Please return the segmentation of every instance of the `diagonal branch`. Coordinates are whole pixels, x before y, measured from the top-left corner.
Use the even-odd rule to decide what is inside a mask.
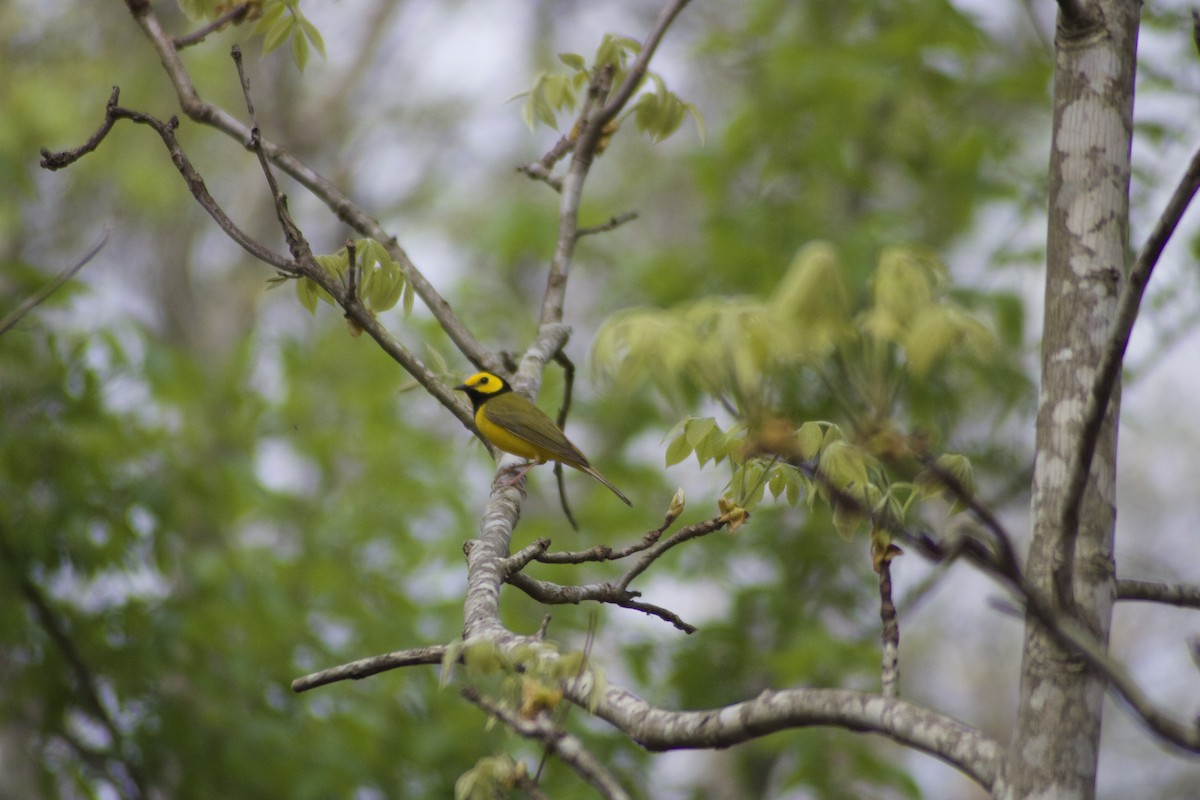
[[[1146,286],[1163,251],[1200,186],[1200,151],[1198,149],[1134,263],[1118,299],[1116,316],[1087,400],[1075,451],[1067,475],[1067,487],[1062,510],[1062,541],[1064,558],[1056,571],[1055,580],[1058,586],[1071,587],[1075,545],[1078,537],[1080,511],[1096,446],[1113,390],[1120,373],[1124,358]]]
[[[185,36],[177,37],[173,40],[175,48],[179,50],[201,43],[211,34],[220,30],[230,23],[239,23],[244,20],[254,3],[250,2],[243,2],[236,5],[210,23]]]
[[[48,298],[66,283],[94,258],[107,242],[111,228],[106,226],[98,240],[76,263],[58,273],[52,280],[24,301],[15,309],[0,320],[0,336],[19,323],[22,318]]]
[[[662,12],[644,41],[637,57],[630,66],[621,85],[609,93],[613,68],[601,66],[594,78],[579,123],[579,135],[574,144],[572,160],[562,182],[559,215],[559,233],[541,309],[541,324],[561,322],[569,264],[579,237],[578,214],[583,185],[606,127],[626,105],[640,86],[652,57],[668,28],[690,0],[672,0]]]
[[[303,185],[339,218],[362,236],[374,239],[384,245],[392,259],[402,265],[415,290],[439,324],[462,353],[476,366],[494,371],[500,368],[499,358],[481,345],[452,308],[415,265],[394,237],[331,182],[288,151],[264,138],[261,143],[264,154],[271,162]],[[177,50],[174,38],[167,34],[146,0],[124,0],[132,15],[150,41],[175,89],[182,112],[192,120],[222,132],[244,145],[252,140],[250,129],[224,109],[202,99],[196,90]]]
[[[318,687],[345,680],[358,680],[390,670],[408,666],[441,664],[448,649],[444,644],[392,652],[360,659],[303,676],[294,680],[291,684],[292,692],[301,693]]]
[[[283,256],[274,252],[245,233],[234,223],[210,194],[204,181],[185,154],[175,134],[179,123],[175,116],[165,123],[150,115],[118,106],[120,88],[114,87],[107,106],[104,122],[94,135],[80,148],[56,153],[43,149],[42,167],[51,170],[64,168],[96,149],[108,134],[117,120],[126,119],[153,128],[163,141],[176,168],[183,178],[193,196],[228,236],[254,257],[290,275],[296,274],[296,266]]]

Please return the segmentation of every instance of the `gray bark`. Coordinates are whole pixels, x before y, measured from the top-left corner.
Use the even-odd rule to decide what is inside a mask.
[[[1113,552],[1118,390],[1114,394],[1099,437],[1082,503],[1074,547],[1062,524],[1065,489],[1087,399],[1107,337],[1128,258],[1128,208],[1134,76],[1139,4],[1120,0],[1101,0],[1084,6],[1088,19],[1071,19],[1060,11],[1056,50],[1045,305],[1032,510],[1033,536],[1027,563],[1028,576],[1046,597],[1054,597],[1055,577],[1069,576],[1069,591],[1059,591],[1060,607],[1106,642],[1115,591]],[[1086,800],[1094,797],[1104,683],[1075,656],[1063,650],[1035,620],[1026,627],[1018,721],[1002,776],[995,789],[996,797]]]

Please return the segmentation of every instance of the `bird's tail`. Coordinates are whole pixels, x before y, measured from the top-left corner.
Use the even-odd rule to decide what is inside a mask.
[[[631,501],[609,480],[593,467],[589,465],[580,468],[585,472],[608,488],[628,506],[632,507]]]

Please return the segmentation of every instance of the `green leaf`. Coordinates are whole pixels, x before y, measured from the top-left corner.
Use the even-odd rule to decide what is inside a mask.
[[[300,24],[305,36],[322,58],[326,58],[326,50],[322,35],[313,23],[305,17],[300,17]]]
[[[699,447],[709,435],[712,432],[718,427],[715,419],[711,417],[705,418],[695,418],[688,421],[686,425],[685,434],[689,445],[694,448]]]
[[[309,45],[307,39],[301,36],[294,35],[291,40],[293,57],[300,71],[303,71],[307,63],[309,52]]]
[[[820,424],[813,421],[809,421],[802,424],[796,433],[796,449],[802,461],[809,461],[817,456],[824,440],[825,433]]]
[[[317,304],[319,287],[311,279],[304,277],[296,281],[297,296],[303,307],[305,307],[311,314],[315,314]]]
[[[413,309],[415,298],[415,288],[411,281],[403,280],[403,314],[405,318],[409,317]]]
[[[283,2],[269,2],[264,4],[262,14],[253,28],[252,33],[255,36],[261,36],[267,33],[284,15],[288,11]]]
[[[265,35],[262,46],[264,54],[271,52],[283,44],[292,33],[296,24],[294,17],[287,15],[279,18],[270,28]]]
[[[692,451],[692,448],[688,442],[686,436],[681,435],[672,441],[667,448],[665,456],[665,465],[669,467],[679,463],[688,457]]]
[[[573,53],[559,53],[558,57],[561,62],[573,70],[586,72],[586,66],[585,59],[580,55]]]

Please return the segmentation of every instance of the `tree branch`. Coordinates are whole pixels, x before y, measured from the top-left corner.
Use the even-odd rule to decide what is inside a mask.
[[[696,628],[671,611],[660,606],[636,600],[641,594],[610,583],[579,585],[564,585],[536,579],[523,573],[514,573],[507,578],[506,582],[521,590],[534,600],[549,605],[578,604],[589,601],[609,604],[638,611],[662,619],[687,634],[695,633]]]
[[[318,687],[345,680],[358,680],[390,670],[408,666],[441,664],[448,649],[445,644],[397,651],[360,659],[303,676],[294,680],[291,684],[292,692],[301,693]]]
[[[107,105],[105,119],[98,131],[81,147],[71,150],[53,153],[46,149],[42,150],[43,159],[41,164],[45,169],[56,170],[68,166],[95,149],[102,142],[118,119],[128,119],[136,123],[149,126],[157,132],[167,148],[173,162],[193,196],[228,236],[254,257],[290,275],[296,274],[296,266],[283,256],[271,250],[241,230],[228,216],[208,191],[204,181],[185,154],[175,134],[179,121],[175,116],[165,123],[147,114],[118,106],[119,87],[114,87]]]
[[[1088,396],[1076,447],[1067,476],[1067,487],[1062,509],[1062,533],[1065,558],[1055,582],[1062,586],[1071,586],[1075,545],[1078,535],[1080,511],[1096,446],[1113,390],[1120,372],[1145,289],[1162,252],[1200,186],[1200,149],[1195,154],[1134,263],[1118,298],[1116,315]]]
[[[598,65],[598,72],[593,78],[588,98],[579,120],[579,134],[574,144],[572,161],[562,182],[559,215],[559,233],[542,304],[541,325],[561,321],[569,265],[578,237],[578,213],[583,184],[606,126],[623,109],[639,87],[654,53],[670,25],[690,0],[672,0],[663,11],[642,44],[641,50],[629,69],[622,84],[609,96],[609,83],[612,78],[612,65]]]
[[[896,609],[892,596],[892,582],[890,568],[891,557],[885,557],[880,560],[878,570],[878,580],[880,600],[881,634],[881,689],[883,696],[893,698],[899,696],[899,643],[900,635]]]
[[[272,163],[301,183],[340,219],[361,235],[375,240],[384,245],[392,259],[402,265],[417,294],[459,350],[476,366],[484,369],[497,370],[502,366],[497,356],[483,348],[449,304],[426,279],[392,235],[332,183],[289,152],[264,138],[261,145],[266,156]],[[252,140],[249,128],[223,109],[202,99],[197,92],[175,46],[175,40],[164,31],[158,18],[145,0],[126,0],[126,5],[158,54],[165,71],[174,86],[182,112],[192,120],[222,132],[244,145]]]
[[[506,708],[484,696],[476,688],[468,686],[461,689],[462,696],[505,724],[509,728],[522,737],[543,743],[549,753],[555,755],[608,800],[629,800],[629,796],[599,759],[590,753],[579,739],[559,728],[543,713],[530,720],[513,713]]]
[[[1131,579],[1117,579],[1117,601],[1142,601],[1159,603],[1186,608],[1200,609],[1200,586],[1181,584],[1163,583]]]
[[[904,700],[848,690],[830,689],[794,689],[764,692],[754,699],[720,708],[696,711],[671,711],[658,708],[627,691],[611,685],[606,688],[594,712],[650,751],[728,747],[786,729],[826,726],[885,735],[897,743],[917,749],[952,765],[989,790],[996,776],[1003,749],[999,743],[966,724]],[[587,709],[592,690],[591,678],[585,674],[577,685],[567,685],[566,692],[573,702]]]
[[[200,43],[209,35],[222,29],[230,23],[239,24],[246,16],[252,5],[250,2],[241,2],[208,24],[187,35],[173,39],[174,47],[178,50]]]

